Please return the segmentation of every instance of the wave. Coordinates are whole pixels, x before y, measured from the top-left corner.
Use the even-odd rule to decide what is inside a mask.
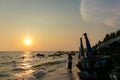
[[[48,73],[51,72],[55,71],[57,69],[51,69],[53,70],[49,70]]]
[[[26,69],[20,68],[15,68],[10,71],[26,71]]]
[[[38,80],[44,76],[45,76],[46,73],[43,71],[39,71],[37,72],[36,72],[31,75],[24,77],[18,78],[20,79],[14,79],[17,80]],[[13,80],[13,79],[12,78],[12,80]]]
[[[59,60],[61,61],[56,61],[48,62],[41,64],[36,65],[31,68],[37,68],[41,66],[45,66],[54,65],[58,64],[63,63],[66,61],[64,60]]]
[[[9,74],[1,73],[0,72],[0,77],[9,77],[10,75]]]
[[[32,75],[37,79],[41,78],[42,77],[46,74],[44,71],[39,71],[41,72],[37,72]]]
[[[0,63],[5,65],[6,63],[7,65],[12,64],[16,64],[18,62],[14,61],[10,61],[12,62],[2,62]]]
[[[32,61],[23,61],[25,62],[20,61],[16,61],[12,60],[14,61],[5,62],[1,62],[0,64],[5,65],[15,65],[19,64],[19,65],[23,63],[30,63]]]

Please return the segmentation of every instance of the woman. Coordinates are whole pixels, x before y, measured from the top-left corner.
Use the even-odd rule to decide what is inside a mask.
[[[68,68],[67,68],[71,73],[72,71],[72,59],[73,59],[70,53],[68,56]]]

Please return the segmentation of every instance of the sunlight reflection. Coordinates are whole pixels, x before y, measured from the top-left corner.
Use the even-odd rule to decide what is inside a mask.
[[[27,69],[31,68],[31,65],[28,63],[24,63],[20,65],[22,65],[22,68]]]
[[[33,58],[31,58],[31,52],[29,51],[27,51],[25,52],[20,56],[25,58],[22,58],[22,62],[21,63],[18,67],[24,70],[24,71],[19,72],[13,75],[17,78],[22,78],[28,76],[29,76],[34,72],[36,71],[31,68],[33,66],[32,61]]]
[[[24,57],[22,65],[21,63],[22,67],[22,68],[26,69],[31,68],[31,64],[30,64],[32,59],[31,58],[31,52],[30,51],[26,51],[26,53],[25,51],[23,55]]]
[[[31,75],[34,71],[35,70],[27,70],[27,71],[19,73],[14,74],[15,77],[20,78],[26,77]]]

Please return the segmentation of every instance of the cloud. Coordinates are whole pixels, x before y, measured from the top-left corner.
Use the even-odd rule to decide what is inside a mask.
[[[80,10],[81,14],[83,20],[87,22],[98,22],[110,27],[119,28],[120,28],[120,21],[119,23],[120,19],[120,13],[119,15],[120,11],[120,0],[81,0]]]
[[[120,16],[116,16],[118,17],[113,17],[107,20],[105,20],[104,24],[110,27],[115,28],[113,27],[118,28],[120,28]]]

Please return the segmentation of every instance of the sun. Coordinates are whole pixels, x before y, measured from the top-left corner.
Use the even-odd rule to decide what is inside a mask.
[[[30,46],[32,42],[31,39],[27,38],[24,40],[25,45],[29,46],[29,44]]]

